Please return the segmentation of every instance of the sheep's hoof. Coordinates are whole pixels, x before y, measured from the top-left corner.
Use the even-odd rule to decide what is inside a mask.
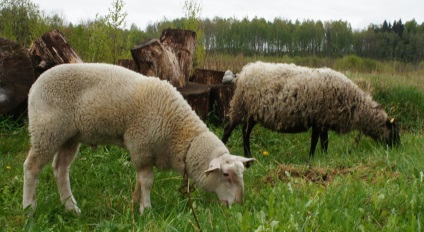
[[[143,207],[141,205],[139,211],[142,216],[145,212],[150,210],[152,208],[150,207]]]
[[[81,211],[77,205],[76,204],[76,203],[71,202],[69,205],[68,202],[65,206],[66,210],[70,211],[71,212],[75,212],[73,213],[80,214],[81,212]]]
[[[74,213],[78,215],[81,214],[81,210],[77,207],[75,207],[71,209],[66,209],[69,211]]]

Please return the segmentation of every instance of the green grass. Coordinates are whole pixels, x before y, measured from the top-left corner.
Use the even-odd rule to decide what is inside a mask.
[[[258,161],[245,172],[245,197],[243,206],[236,205],[229,208],[220,206],[215,195],[198,190],[192,193],[194,208],[203,231],[424,231],[424,137],[422,112],[424,108],[421,100],[424,94],[420,79],[397,81],[395,77],[369,74],[361,77],[372,82],[376,90],[387,94],[373,94],[388,110],[401,119],[403,125],[401,133],[402,145],[391,150],[364,137],[355,145],[356,132],[340,136],[330,132],[329,154],[322,154],[319,150],[314,156],[312,169],[308,169],[305,163],[309,148],[310,133],[294,134],[279,134],[257,126],[253,131],[251,141],[253,154]],[[131,199],[135,178],[135,173],[126,151],[113,146],[100,146],[96,151],[84,145],[71,169],[71,182],[74,194],[82,211],[81,216],[65,211],[60,202],[51,167],[46,167],[40,176],[37,194],[37,208],[34,214],[25,214],[22,209],[22,166],[29,148],[29,140],[26,125],[15,124],[12,120],[3,118],[0,123],[0,230],[11,231],[196,231],[196,223],[190,210],[188,200],[179,193],[178,189],[183,182],[182,177],[174,172],[155,172],[155,180],[151,196],[153,208],[141,215]],[[232,153],[238,155],[243,154],[240,128],[236,128],[227,145]],[[222,124],[207,123],[220,138],[223,132]],[[419,111],[410,115],[411,109]]]

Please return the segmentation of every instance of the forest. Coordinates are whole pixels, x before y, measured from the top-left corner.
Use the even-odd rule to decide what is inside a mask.
[[[282,18],[275,18],[272,22],[260,17],[238,19],[216,17],[212,19],[200,17],[200,7],[196,2],[187,0],[183,9],[186,17],[172,20],[165,19],[150,24],[143,29],[134,24],[126,28],[126,21],[125,2],[121,0],[114,0],[107,15],[96,15],[94,19],[88,19],[77,24],[68,23],[65,16],[58,14],[49,15],[29,0],[0,0],[0,37],[14,40],[29,48],[33,40],[52,29],[59,29],[82,59],[87,62],[98,62],[117,63],[117,59],[131,58],[130,49],[151,38],[158,38],[162,30],[167,28],[186,29],[196,31],[198,40],[197,45],[196,64],[201,64],[205,54],[222,54],[251,56],[296,57],[325,57],[338,58],[351,55],[383,61],[396,61],[411,64],[418,68],[424,59],[424,22],[417,22],[413,20],[405,22],[400,19],[393,22],[384,22],[369,25],[365,30],[353,30],[349,22],[340,20],[329,21],[299,20],[293,21]]]

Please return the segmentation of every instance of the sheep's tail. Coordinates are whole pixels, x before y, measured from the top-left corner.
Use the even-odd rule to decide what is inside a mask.
[[[233,72],[229,70],[227,70],[224,75],[222,81],[222,82],[224,85],[228,84],[233,83],[235,82],[236,76],[237,75],[233,74]]]

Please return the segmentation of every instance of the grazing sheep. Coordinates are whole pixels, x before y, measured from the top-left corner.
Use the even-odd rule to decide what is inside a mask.
[[[242,203],[244,184],[243,179],[244,163],[255,160],[231,155],[225,145],[206,126],[193,111],[176,89],[167,82],[154,78],[146,77],[122,67],[104,64],[65,64],[54,67],[41,75],[30,90],[28,106],[29,130],[31,137],[31,148],[24,164],[23,208],[30,206],[34,209],[36,205],[36,188],[40,172],[47,163],[53,161],[53,169],[61,199],[67,210],[80,211],[70,189],[69,174],[70,166],[76,156],[80,143],[91,145],[104,144],[115,144],[128,149],[137,173],[135,192],[133,198],[140,203],[140,213],[150,206],[150,192],[153,182],[153,165],[160,169],[173,169],[182,174],[186,173],[203,189],[216,193],[221,201],[227,204]]]
[[[267,128],[284,133],[295,133],[307,131],[312,127],[311,145],[309,154],[309,158],[313,157],[319,137],[322,149],[325,153],[328,148],[328,130],[332,130],[340,134],[346,133],[352,130],[358,130],[376,140],[384,142],[390,146],[400,144],[399,133],[394,119],[389,119],[384,109],[367,94],[361,90],[343,74],[327,68],[314,69],[288,64],[277,64],[258,62],[245,65],[237,78],[230,72],[226,72],[226,83],[235,83],[236,87],[231,103],[229,114],[229,122],[224,131],[222,142],[227,142],[233,130],[238,124],[242,124],[244,151],[246,157],[251,157],[249,136],[256,123],[260,123]]]

